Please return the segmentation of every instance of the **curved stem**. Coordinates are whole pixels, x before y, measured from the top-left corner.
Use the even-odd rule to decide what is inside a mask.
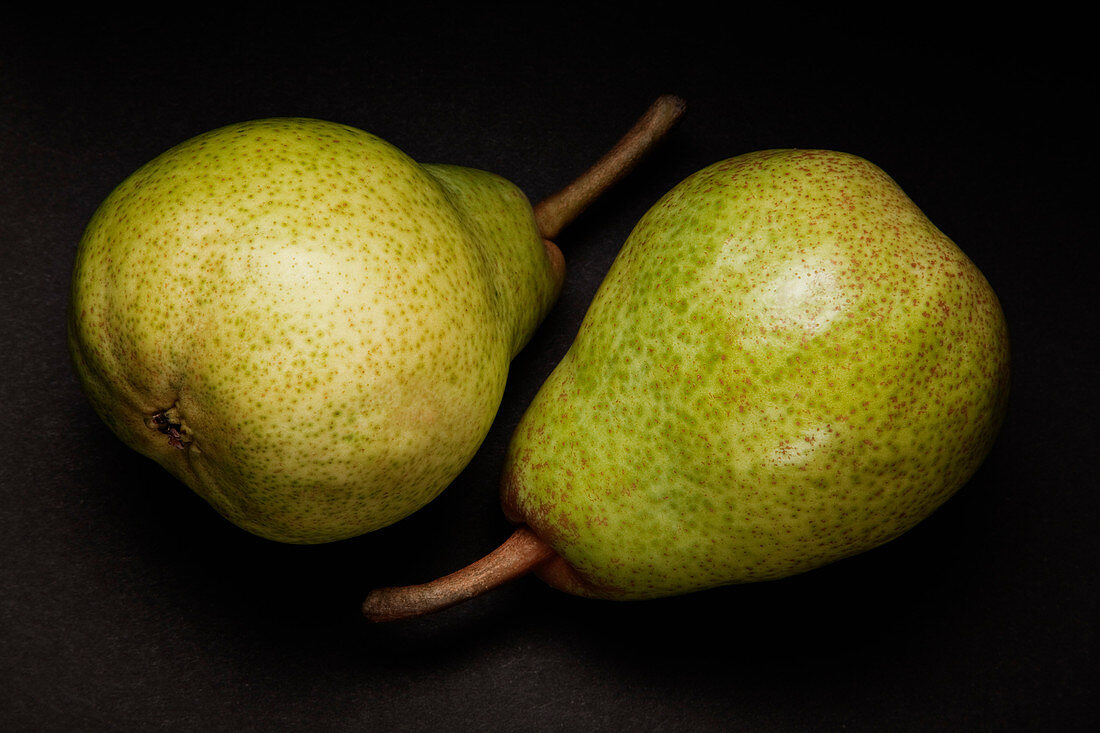
[[[542,236],[546,239],[554,240],[564,227],[572,221],[600,195],[630,172],[644,156],[660,141],[682,116],[685,108],[684,99],[671,95],[663,95],[656,100],[647,111],[611,150],[572,183],[538,203],[534,208],[535,218]]]
[[[477,596],[527,574],[556,555],[554,551],[526,527],[519,527],[504,543],[491,553],[460,570],[424,584],[376,589],[368,595],[362,606],[364,616],[375,623],[412,618],[436,612]]]

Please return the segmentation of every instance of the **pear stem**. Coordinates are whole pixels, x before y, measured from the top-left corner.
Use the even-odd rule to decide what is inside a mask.
[[[439,611],[485,593],[506,583],[526,575],[554,556],[555,552],[529,529],[521,525],[505,542],[492,552],[462,569],[424,584],[376,589],[369,593],[362,606],[364,617],[373,622],[386,622],[418,617]]]
[[[545,239],[554,240],[558,234],[597,198],[631,171],[638,163],[676,124],[685,110],[685,100],[673,95],[663,95],[656,100],[619,142],[583,174],[564,188],[538,203],[533,212],[541,234]]]

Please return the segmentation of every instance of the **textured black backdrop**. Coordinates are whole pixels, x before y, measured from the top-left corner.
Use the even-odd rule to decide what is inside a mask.
[[[384,12],[368,4],[340,13],[317,6],[251,15],[186,8],[166,17],[62,14],[41,22],[7,19],[0,30],[0,729],[18,731],[464,730],[1005,731],[1097,729],[1097,528],[1095,312],[1097,178],[1093,126],[1083,102],[1095,96],[1095,75],[1080,62],[1072,19],[1016,24],[988,18],[964,28],[953,15],[844,18],[783,7],[771,14],[724,17],[682,2],[640,19],[587,6],[552,5],[535,12],[481,5],[436,8],[412,3]],[[508,436],[536,388],[564,352],[600,279],[637,218],[667,189],[699,167],[741,152],[779,146],[828,147],[860,154],[880,164],[982,268],[1002,299],[1014,335],[1015,383],[1009,420],[985,465],[966,488],[922,526],[884,548],[799,578],[638,604],[584,602],[525,579],[482,599],[423,621],[371,627],[356,615],[363,595],[374,585],[424,580],[485,554],[509,532],[497,506],[496,485]],[[558,238],[570,265],[562,300],[515,365],[499,418],[477,458],[441,498],[412,518],[373,535],[329,546],[289,547],[258,540],[229,525],[154,465],[121,446],[90,411],[70,373],[62,320],[74,246],[95,206],[127,173],[178,141],[225,123],[272,115],[304,115],[344,122],[375,132],[420,159],[492,169],[518,183],[534,201],[556,190],[601,154],[659,93],[682,94],[690,105],[683,122],[647,163]]]

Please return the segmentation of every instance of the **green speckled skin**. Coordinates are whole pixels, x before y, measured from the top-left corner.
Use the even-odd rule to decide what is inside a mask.
[[[761,151],[720,162],[688,178],[659,201],[634,229],[596,296],[572,347],[538,394],[512,438],[502,495],[508,517],[531,526],[562,557],[539,572],[553,586],[581,595],[618,599],[670,596],[720,585],[787,577],[874,547],[906,531],[937,508],[972,475],[992,444],[1005,411],[1009,374],[1009,340],[999,301],[980,272],[880,169],[857,157],[825,150]]]
[[[347,538],[391,524],[432,500],[468,463],[494,420],[511,359],[553,303],[559,283],[522,192],[490,173],[450,166],[419,165],[388,143],[358,129],[316,120],[287,118],[254,121],[222,128],[185,142],[148,163],[120,185],[97,210],[80,242],[73,275],[70,344],[78,375],[97,412],[124,442],[161,463],[233,522],[259,535],[283,542],[314,543]],[[174,441],[152,420],[161,412],[176,430]]]

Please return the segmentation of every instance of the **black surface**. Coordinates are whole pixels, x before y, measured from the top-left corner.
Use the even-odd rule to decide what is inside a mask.
[[[0,598],[0,729],[19,731],[457,730],[1070,731],[1097,729],[1097,540],[1095,301],[1097,264],[1094,126],[1085,106],[1096,86],[1070,19],[961,26],[953,15],[864,23],[783,8],[771,17],[721,17],[685,4],[636,20],[590,7],[548,6],[533,14],[484,6],[435,9],[409,4],[384,16],[368,4],[352,12],[298,6],[281,19],[184,10],[165,18],[56,15],[46,23],[0,22]],[[1013,333],[1015,382],[1009,419],[993,452],[971,483],[928,521],[887,547],[796,579],[638,604],[603,603],[567,597],[530,578],[430,619],[372,627],[357,617],[360,599],[374,585],[427,580],[488,552],[509,532],[495,497],[503,450],[521,411],[569,343],[593,292],[634,222],[666,189],[705,164],[749,150],[786,146],[837,148],[862,155],[881,165],[976,262],[999,293]],[[558,238],[570,268],[561,302],[517,362],[498,420],[474,463],[436,502],[405,522],[359,539],[322,547],[281,547],[231,527],[153,464],[125,449],[93,415],[73,379],[64,344],[63,316],[74,246],[95,206],[129,172],[176,142],[222,124],[263,116],[300,115],[336,120],[375,132],[424,162],[450,162],[492,170],[518,183],[535,200],[550,194],[603,153],[659,93],[679,93],[690,103],[684,122],[646,163]]]

